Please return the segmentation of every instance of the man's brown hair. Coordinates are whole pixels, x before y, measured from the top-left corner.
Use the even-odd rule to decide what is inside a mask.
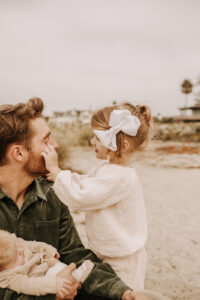
[[[39,98],[32,98],[26,103],[19,103],[15,105],[1,105],[0,108],[0,166],[3,166],[6,162],[6,152],[9,145],[16,142],[23,144],[27,146],[31,136],[31,132],[29,126],[29,120],[42,116],[44,106],[43,101]]]

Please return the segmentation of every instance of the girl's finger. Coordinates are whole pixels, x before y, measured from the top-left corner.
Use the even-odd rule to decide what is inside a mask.
[[[46,153],[44,152],[45,151],[41,152],[41,157],[42,155],[45,159]]]
[[[47,144],[48,151],[49,149],[50,151],[54,150],[54,148],[51,144]]]
[[[43,151],[44,153],[49,154],[49,149],[48,148],[44,148]]]
[[[50,148],[49,150],[48,144],[44,151],[48,154],[50,153]]]

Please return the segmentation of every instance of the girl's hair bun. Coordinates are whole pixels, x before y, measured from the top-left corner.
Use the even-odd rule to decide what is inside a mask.
[[[142,148],[147,145],[152,135],[152,122],[151,111],[149,107],[145,105],[134,105],[128,102],[124,102],[119,105],[112,106],[103,108],[95,113],[92,117],[91,121],[91,125],[93,129],[102,130],[106,130],[110,129],[109,121],[110,119],[110,115],[113,110],[127,110],[131,112],[132,116],[136,116],[140,120],[141,124],[137,132],[136,136],[130,136],[120,131],[117,135],[117,150],[114,154],[116,158],[122,158],[124,143],[125,138],[129,143],[130,147],[129,148],[129,153],[133,152]]]
[[[151,118],[151,111],[149,107],[144,105],[140,106],[141,105],[136,105],[137,110],[142,117],[147,123],[148,124],[150,124]]]

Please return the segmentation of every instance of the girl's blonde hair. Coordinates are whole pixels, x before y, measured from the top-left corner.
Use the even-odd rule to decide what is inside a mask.
[[[140,150],[143,146],[147,144],[150,139],[151,134],[152,122],[151,111],[149,107],[144,105],[143,106],[137,105],[135,106],[130,103],[126,102],[119,105],[112,106],[106,107],[96,112],[92,117],[91,121],[91,125],[92,129],[101,130],[106,130],[110,129],[109,123],[110,115],[113,110],[122,110],[126,109],[130,111],[133,116],[137,116],[141,123],[136,136],[130,136],[120,131],[117,135],[116,139],[117,145],[117,151],[115,152],[108,150],[108,153],[113,152],[114,158],[123,158],[123,150],[124,140],[127,140],[129,143],[129,147],[128,152],[131,153],[135,151]]]
[[[2,270],[5,265],[12,259],[16,245],[15,244],[15,240],[14,235],[6,231],[2,230],[0,230],[0,270]]]

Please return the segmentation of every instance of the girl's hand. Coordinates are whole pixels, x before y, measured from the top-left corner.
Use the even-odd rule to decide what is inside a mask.
[[[53,181],[53,177],[52,177],[51,173],[49,173],[45,175],[46,179],[49,181]]]
[[[49,171],[53,168],[58,167],[58,156],[56,150],[51,145],[47,145],[44,149],[42,153],[41,154],[44,158],[45,159],[46,167]]]
[[[54,148],[50,145],[47,145],[47,146],[43,151],[41,154],[44,158],[47,170],[50,172],[50,176],[49,173],[47,178],[52,179],[54,181],[58,174],[61,170],[58,165],[58,157],[57,153]]]

